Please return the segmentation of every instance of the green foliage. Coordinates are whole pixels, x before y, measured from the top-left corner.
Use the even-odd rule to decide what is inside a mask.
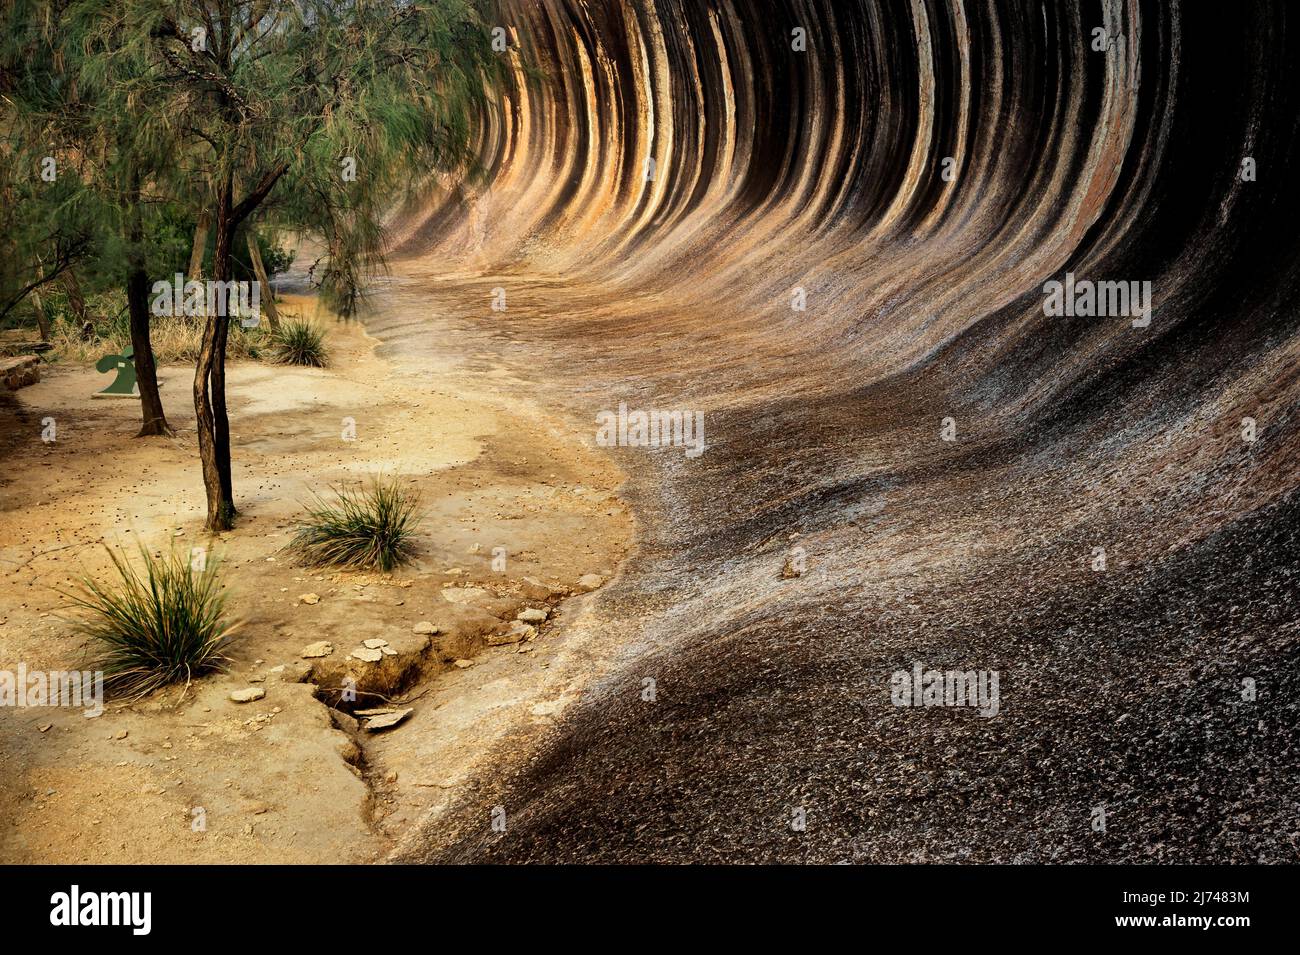
[[[3,85],[0,204],[8,217],[0,226],[0,293],[21,291],[38,263],[71,246],[85,265],[87,290],[102,290],[140,259],[153,279],[184,268],[198,211],[210,210],[225,183],[235,204],[271,176],[274,193],[256,212],[268,227],[322,239],[326,253],[314,272],[327,303],[346,316],[356,309],[366,277],[383,266],[383,219],[399,201],[429,187],[438,174],[471,166],[474,124],[487,108],[487,88],[506,70],[507,58],[491,51],[488,0],[425,0],[421,3],[319,0],[117,0],[11,0],[0,14],[0,81]],[[287,253],[267,244],[262,255],[270,275],[287,268]],[[38,164],[45,155],[57,159],[57,183],[41,183]]]
[[[258,231],[256,235],[259,249],[269,279],[288,270],[296,257],[295,251],[281,246]],[[255,281],[256,275],[247,246],[246,232],[241,232],[232,246],[233,279],[241,281]],[[210,275],[216,237],[210,230],[206,240],[203,258],[205,275]],[[192,235],[187,235],[185,253],[187,263]]]
[[[489,85],[505,67],[506,59],[492,52],[485,0],[425,0],[419,3],[306,0],[268,4],[246,0],[195,0],[179,5],[158,0],[134,0],[127,7],[140,10],[153,57],[161,60],[172,83],[173,114],[185,117],[188,147],[179,155],[184,180],[200,184],[200,196],[216,195],[229,175],[235,204],[270,180],[269,198],[256,210],[259,221],[274,230],[319,238],[326,252],[315,272],[325,303],[344,316],[355,312],[366,277],[383,266],[383,220],[399,201],[429,187],[440,172],[466,168],[472,161],[473,124],[485,112]],[[192,50],[193,29],[208,27],[207,50]],[[269,272],[278,265],[264,256]]]
[[[274,334],[272,341],[272,349],[275,360],[279,363],[313,367],[325,367],[328,362],[328,351],[324,341],[324,331],[318,326],[305,320],[291,319],[282,323],[278,332]]]
[[[67,596],[88,616],[77,624],[99,649],[95,666],[104,672],[106,688],[137,698],[164,686],[189,681],[204,673],[221,668],[226,659],[222,652],[236,628],[226,618],[225,597],[218,580],[217,562],[210,556],[200,570],[192,569],[188,556],[174,549],[158,557],[141,547],[142,573],[115,549],[107,549],[117,577],[106,583],[84,576],[77,591]]]
[[[418,522],[418,494],[404,487],[395,479],[374,478],[368,485],[335,488],[335,500],[328,503],[318,496],[307,507],[307,516],[298,522],[298,529],[287,551],[308,565],[389,571],[413,557],[412,537]]]
[[[76,173],[97,234],[113,238],[97,261],[105,274],[117,267],[130,277],[127,290],[140,290],[144,279],[170,276],[174,252],[157,248],[169,220],[193,223],[209,212],[216,249],[211,275],[223,281],[234,278],[237,234],[255,223],[273,233],[320,239],[326,254],[314,269],[325,303],[345,318],[356,311],[366,279],[384,266],[384,220],[401,201],[431,187],[438,175],[472,165],[475,125],[488,109],[488,91],[511,61],[493,52],[485,0],[11,0],[0,11],[0,127],[16,131],[0,158],[23,155],[22,171],[45,149]],[[204,470],[211,529],[226,529],[231,513],[229,443],[220,440],[228,421],[222,388],[224,355],[215,344],[229,333],[226,318],[206,323],[194,394],[200,447],[215,466]],[[39,241],[54,242],[47,227]]]
[[[287,271],[291,266],[295,257],[295,252],[273,243],[259,235],[258,240],[260,253],[268,276],[272,278]]]
[[[0,193],[0,309],[15,290],[50,273],[49,265],[67,257],[86,296],[123,285],[129,269],[138,266],[155,275],[170,275],[186,263],[194,218],[174,197],[180,185],[174,178],[184,131],[167,111],[172,95],[165,78],[152,69],[148,53],[132,42],[143,3],[101,4],[77,0],[13,0],[0,11],[0,69],[5,95],[0,98],[0,156]],[[47,162],[53,163],[54,181],[41,178]],[[43,298],[58,286],[52,283],[41,288]]]
[[[344,316],[356,311],[366,277],[383,266],[383,220],[398,202],[430,187],[439,173],[471,167],[474,124],[487,108],[487,90],[507,69],[507,58],[491,51],[488,0],[425,0],[421,3],[319,0],[117,0],[13,0],[0,15],[0,72],[6,95],[0,99],[5,118],[3,205],[13,219],[3,231],[15,254],[0,255],[0,294],[23,287],[17,280],[70,242],[96,242],[77,255],[92,262],[89,290],[101,289],[142,256],[150,277],[167,277],[185,265],[198,211],[210,210],[226,183],[234,204],[270,177],[274,194],[257,212],[267,226],[321,239],[326,253],[313,271],[326,303]],[[49,189],[37,176],[39,159],[48,155],[57,158],[60,179]],[[286,253],[267,244],[262,257],[271,275],[287,266]],[[21,229],[13,210],[24,208]]]
[[[6,124],[9,133],[0,142],[0,318],[24,302],[33,289],[41,289],[43,279],[51,282],[66,269],[102,252],[103,207],[80,180],[75,169],[66,169],[59,175],[58,158],[50,146],[21,139],[10,124]],[[48,158],[57,177],[54,182],[45,182],[40,175]]]

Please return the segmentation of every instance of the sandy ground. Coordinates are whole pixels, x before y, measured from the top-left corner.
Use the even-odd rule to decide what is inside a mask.
[[[205,533],[187,365],[162,369],[164,403],[177,437],[137,439],[138,404],[89,398],[106,380],[90,367],[44,366],[42,381],[0,402],[0,670],[88,669],[90,650],[73,630],[63,590],[80,574],[103,575],[108,564],[104,546],[203,547],[221,558],[232,611],[244,623],[230,650],[230,670],[132,705],[111,703],[97,719],[68,708],[3,708],[0,716],[0,862],[358,862],[384,857],[414,819],[434,820],[466,780],[510,751],[525,749],[601,673],[618,649],[618,634],[594,623],[589,596],[576,583],[585,574],[613,578],[632,541],[632,518],[616,494],[623,476],[607,458],[583,447],[580,436],[536,407],[503,369],[467,376],[452,353],[401,369],[380,358],[361,327],[329,321],[332,367],[317,371],[246,362],[231,365],[229,380],[238,525],[215,541]],[[280,554],[304,499],[327,485],[376,473],[401,474],[417,484],[425,507],[417,562],[390,576],[308,571]],[[385,733],[369,734],[331,707],[339,680],[350,672],[366,690],[415,708],[409,719]],[[487,643],[525,607],[547,608],[552,614],[532,641],[493,647]],[[371,665],[348,656],[363,638],[387,638],[400,655]],[[253,685],[266,690],[264,699],[239,705],[228,694]],[[304,660],[300,650],[320,640],[335,648],[326,659]],[[422,621],[439,627],[431,642],[412,631]],[[55,421],[56,441],[41,440],[49,417]],[[343,440],[346,418],[355,422],[356,440]],[[492,566],[504,547],[505,568]]]

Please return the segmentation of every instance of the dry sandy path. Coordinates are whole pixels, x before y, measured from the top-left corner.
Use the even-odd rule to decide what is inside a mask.
[[[243,621],[228,672],[130,706],[112,703],[98,719],[61,707],[0,709],[0,860],[11,862],[349,862],[384,856],[410,822],[436,809],[491,751],[523,746],[591,681],[617,636],[585,625],[587,597],[563,598],[583,573],[613,577],[631,540],[631,520],[615,493],[622,479],[616,469],[508,385],[506,375],[467,376],[450,341],[444,357],[401,368],[380,357],[359,325],[330,324],[331,368],[292,369],[250,362],[234,363],[228,375],[239,525],[216,541],[204,533],[187,365],[163,368],[165,407],[178,432],[174,439],[136,439],[138,405],[88,397],[104,383],[92,368],[57,365],[0,407],[0,669],[68,670],[88,665],[87,649],[65,619],[61,590],[79,573],[102,574],[107,566],[102,542],[132,547],[205,546],[222,556],[232,609]],[[370,473],[400,473],[420,488],[425,509],[417,562],[392,577],[304,571],[279,554],[308,493]],[[371,636],[387,636],[403,650],[400,695],[416,712],[388,735],[360,736],[346,717],[333,719],[312,683],[297,683],[303,646],[323,639],[335,644],[335,660]],[[555,607],[536,640],[521,646],[486,647],[485,637],[524,605]],[[424,651],[413,644],[413,624],[433,621],[442,631]],[[265,687],[267,697],[250,705],[230,702],[230,690],[250,685]],[[529,599],[521,589],[527,576],[555,591],[545,600]],[[57,441],[40,440],[45,418],[56,421]],[[491,564],[497,547],[505,548],[505,569]],[[355,424],[356,440],[343,440],[347,419]]]

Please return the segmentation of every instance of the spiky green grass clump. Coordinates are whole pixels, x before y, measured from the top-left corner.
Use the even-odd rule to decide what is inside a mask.
[[[283,322],[274,336],[272,348],[275,359],[278,363],[315,367],[325,367],[328,362],[328,352],[324,340],[325,334],[322,328],[308,321],[296,319],[291,319]]]
[[[305,563],[312,565],[389,571],[413,557],[413,534],[418,521],[418,494],[397,481],[376,478],[369,483],[334,489],[335,499],[329,503],[318,496],[307,507],[307,515],[297,522],[298,529],[287,550]]]
[[[210,557],[193,567],[191,557],[172,548],[166,555],[156,556],[141,546],[142,569],[137,569],[117,550],[107,548],[117,576],[104,583],[88,576],[80,578],[78,590],[66,596],[88,615],[78,625],[99,647],[96,668],[104,672],[106,689],[137,698],[168,685],[184,682],[209,671],[221,669],[226,659],[221,652],[236,628],[225,616],[225,595],[219,584],[216,560]]]

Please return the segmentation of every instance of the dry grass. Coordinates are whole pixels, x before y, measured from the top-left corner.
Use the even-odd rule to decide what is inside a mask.
[[[61,323],[52,328],[49,359],[76,362],[94,362],[106,354],[119,353],[131,343],[129,329],[124,323],[101,324],[97,329],[97,336],[88,341],[82,339],[80,328]],[[156,361],[163,363],[196,361],[200,349],[203,325],[202,318],[153,318],[151,325],[151,339]],[[226,353],[228,359],[259,359],[266,356],[270,345],[270,336],[264,322],[261,328],[245,329],[236,322],[231,324]]]

